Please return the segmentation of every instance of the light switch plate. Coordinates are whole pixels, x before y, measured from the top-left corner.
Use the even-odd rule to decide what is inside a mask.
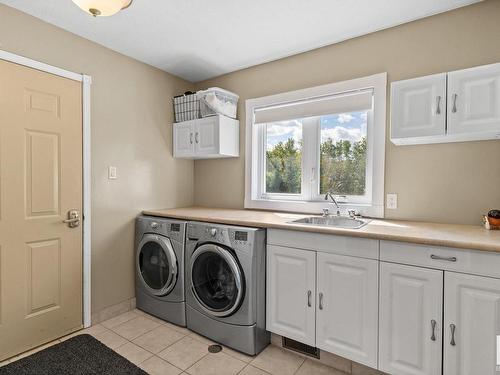
[[[117,168],[114,166],[109,166],[108,169],[108,179],[117,179]]]
[[[398,202],[397,201],[398,197],[397,194],[387,194],[386,197],[386,208],[389,209],[397,209]]]

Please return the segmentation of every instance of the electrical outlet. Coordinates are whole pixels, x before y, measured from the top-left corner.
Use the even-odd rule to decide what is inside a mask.
[[[397,209],[397,198],[398,200],[397,194],[387,194],[386,197],[386,208],[389,209]]]
[[[114,166],[109,166],[108,169],[108,179],[117,179],[117,168]]]

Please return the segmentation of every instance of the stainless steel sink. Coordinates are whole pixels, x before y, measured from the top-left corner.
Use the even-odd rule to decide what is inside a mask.
[[[365,219],[356,218],[352,218],[345,216],[328,216],[324,217],[320,216],[313,216],[295,220],[288,223],[297,224],[305,224],[314,226],[335,227],[350,229],[358,229],[369,223],[369,220]]]

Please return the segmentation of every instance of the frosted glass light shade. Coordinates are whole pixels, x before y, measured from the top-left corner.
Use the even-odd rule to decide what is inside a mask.
[[[95,16],[109,16],[113,15],[117,13],[122,9],[126,8],[131,4],[132,0],[72,0],[76,5],[89,14]]]

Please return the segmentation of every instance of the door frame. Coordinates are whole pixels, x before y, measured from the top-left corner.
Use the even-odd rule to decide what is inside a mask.
[[[73,72],[38,61],[0,49],[0,59],[69,79],[80,82],[82,82],[82,124],[83,146],[83,205],[82,209],[83,223],[82,227],[83,237],[83,323],[84,328],[91,326],[91,106],[90,88],[92,81],[91,76]]]

